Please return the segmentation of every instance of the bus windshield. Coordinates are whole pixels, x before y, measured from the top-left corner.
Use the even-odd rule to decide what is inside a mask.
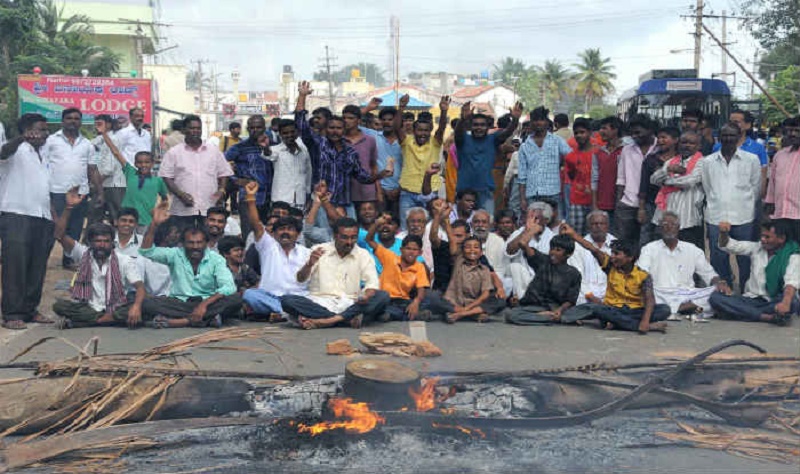
[[[637,97],[637,112],[646,114],[658,120],[663,125],[670,125],[679,126],[681,112],[685,109],[701,109],[710,127],[717,129],[721,126],[722,122],[727,119],[729,112],[729,97],[724,95],[708,94],[669,94],[644,94]]]

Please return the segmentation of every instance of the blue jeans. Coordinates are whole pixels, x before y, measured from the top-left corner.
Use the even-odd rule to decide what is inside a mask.
[[[400,193],[399,203],[400,221],[402,230],[406,230],[406,215],[409,209],[416,207],[427,208],[427,204],[432,200],[431,196],[436,196],[436,192],[431,195],[424,195],[420,193],[414,193],[403,190]]]
[[[255,314],[264,315],[268,315],[271,313],[281,313],[282,309],[280,297],[276,296],[261,289],[249,289],[244,292],[242,299],[244,303],[248,305],[252,309]]]
[[[482,209],[488,212],[492,217],[494,214],[494,210],[495,206],[493,190],[478,191],[478,198],[476,204],[476,209]]]
[[[718,317],[722,317],[728,319],[751,322],[760,322],[762,314],[776,314],[775,306],[782,301],[782,295],[771,300],[763,298],[751,298],[743,296],[731,295],[725,295],[716,291],[709,297],[709,302],[713,309],[718,313]],[[798,314],[800,311],[800,303],[796,297],[790,307],[790,314]]]
[[[710,250],[710,263],[719,276],[726,281],[732,288],[733,278],[729,254],[723,251],[718,245],[719,229],[717,225],[706,224]],[[752,241],[754,223],[748,223],[741,225],[731,226],[730,237],[740,241]],[[739,271],[739,282],[740,288],[743,288],[750,275],[751,262],[749,256],[737,256],[736,258]]]

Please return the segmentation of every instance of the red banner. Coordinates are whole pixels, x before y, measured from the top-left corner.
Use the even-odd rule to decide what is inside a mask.
[[[145,123],[152,123],[152,104],[151,79],[86,77],[47,75],[18,75],[19,107],[20,114],[29,113],[39,113],[45,116],[50,123],[57,123],[61,121],[61,111],[67,108],[74,107],[82,110],[84,123],[93,123],[95,115],[107,114],[113,117],[127,116],[130,109],[138,107],[145,111]]]

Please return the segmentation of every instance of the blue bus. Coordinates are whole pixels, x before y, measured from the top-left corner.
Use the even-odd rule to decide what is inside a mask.
[[[731,110],[731,92],[724,80],[698,78],[695,70],[661,71],[652,71],[640,77],[640,85],[622,94],[617,103],[617,112],[619,117],[626,121],[635,113],[643,113],[659,121],[662,126],[672,125],[679,126],[682,111],[686,109],[701,109],[710,128],[716,130],[727,121]]]

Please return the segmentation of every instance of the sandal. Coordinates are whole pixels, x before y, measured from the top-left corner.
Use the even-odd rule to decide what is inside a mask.
[[[447,324],[454,324],[456,321],[456,317],[455,319],[452,313],[448,313],[445,315],[445,319],[444,319]]]
[[[281,323],[286,321],[286,318],[280,313],[270,313],[269,316],[268,322],[272,324]]]
[[[223,324],[223,320],[221,315],[217,314],[208,322],[208,326],[211,327],[217,328],[221,328]]]
[[[53,324],[55,321],[49,318],[48,318],[40,313],[37,313],[33,318],[31,322],[42,324]]]
[[[350,326],[354,329],[359,329],[362,327],[363,321],[363,314],[359,314],[355,316],[350,320]]]
[[[482,314],[478,315],[477,320],[478,323],[485,323],[490,322],[490,315],[486,313],[480,313]]]
[[[55,322],[54,320],[55,326],[55,328],[60,330],[71,329],[75,326],[74,325],[71,319],[62,317],[59,317]]]
[[[7,329],[16,330],[23,330],[27,328],[27,324],[21,320],[7,320],[2,323],[2,326]]]

